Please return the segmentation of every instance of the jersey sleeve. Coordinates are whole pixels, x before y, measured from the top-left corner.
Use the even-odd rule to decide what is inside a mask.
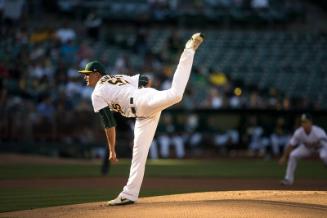
[[[108,106],[108,104],[101,96],[96,93],[93,93],[92,96],[92,103],[94,111],[94,112],[98,112],[102,109]]]
[[[108,106],[100,110],[98,114],[99,114],[104,128],[111,128],[116,126],[116,121],[113,115],[113,114]]]
[[[290,140],[289,143],[291,146],[295,146],[299,144],[300,142],[300,129],[297,129]]]

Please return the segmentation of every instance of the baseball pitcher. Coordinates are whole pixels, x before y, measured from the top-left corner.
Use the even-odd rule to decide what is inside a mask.
[[[297,161],[301,158],[307,157],[312,154],[319,153],[321,159],[327,167],[327,137],[325,131],[321,128],[313,124],[311,115],[307,114],[302,114],[301,119],[301,127],[296,130],[293,135],[290,141],[285,150],[283,155],[279,161],[279,164],[283,164],[288,160],[287,168],[285,178],[281,182],[282,185],[292,185],[294,181],[294,175],[297,165]]]
[[[187,42],[184,50],[180,58],[179,63],[173,77],[171,88],[167,90],[161,91],[151,88],[138,88],[142,82],[142,77],[140,81],[140,75],[136,75],[131,77],[124,75],[106,75],[104,68],[99,62],[91,62],[87,64],[84,70],[78,71],[84,75],[87,85],[94,88],[92,95],[92,104],[95,112],[99,114],[103,122],[105,132],[109,149],[109,159],[114,163],[118,161],[115,150],[116,138],[116,129],[115,131],[116,122],[113,116],[112,111],[118,112],[122,115],[128,117],[135,117],[136,119],[134,130],[133,154],[129,177],[127,183],[117,198],[108,202],[109,206],[131,204],[137,201],[143,179],[148,152],[156,130],[160,116],[161,111],[181,101],[188,81],[189,79],[195,52],[204,39],[202,34],[196,33]]]

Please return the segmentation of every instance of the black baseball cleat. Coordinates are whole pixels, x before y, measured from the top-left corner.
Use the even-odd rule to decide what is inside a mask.
[[[126,205],[135,203],[135,202],[123,197],[119,196],[118,197],[112,200],[107,202],[107,205],[110,206],[115,206]]]
[[[201,33],[196,33],[192,35],[191,39],[188,40],[185,46],[186,49],[193,49],[195,51],[200,45],[203,41],[204,39],[204,35]]]

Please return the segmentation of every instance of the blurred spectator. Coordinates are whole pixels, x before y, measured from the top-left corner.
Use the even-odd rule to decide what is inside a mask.
[[[250,92],[249,101],[249,108],[265,108],[265,104],[264,100],[256,89],[255,89]]]
[[[65,22],[62,27],[58,28],[55,34],[55,35],[59,41],[63,44],[68,42],[71,41],[75,40],[76,36],[75,30],[69,26],[68,21],[65,21]]]
[[[49,141],[53,140],[54,135],[54,121],[55,109],[51,100],[50,96],[44,96],[36,107],[36,111],[38,115],[37,119],[35,120],[34,127],[34,136],[36,140],[41,141]]]
[[[77,46],[71,38],[64,43],[62,43],[59,49],[60,59],[63,63],[68,64],[72,64],[76,62],[76,54],[78,51],[79,50],[78,45]]]
[[[227,129],[229,130],[222,131],[218,131],[213,135],[214,139],[214,146],[219,149],[220,154],[225,155],[227,155],[232,149],[236,149],[239,144],[239,134],[237,130],[235,129]]]
[[[177,54],[183,49],[184,45],[184,43],[181,38],[180,35],[179,31],[175,30],[173,30],[168,38],[167,43],[167,48],[170,54],[170,61],[172,61],[172,62],[177,58]]]
[[[0,21],[1,23],[2,19],[4,7],[5,0],[0,0]]]
[[[271,87],[269,90],[268,105],[268,107],[273,109],[274,108],[275,108],[278,103],[278,93],[276,89],[277,88]]]
[[[73,11],[74,11],[74,10],[78,3],[78,1],[73,1],[61,0],[57,0],[57,4],[62,12],[69,13]]]
[[[246,133],[248,143],[248,147],[249,155],[252,156],[264,156],[266,151],[266,147],[268,146],[269,142],[269,141],[265,136],[263,127],[259,125],[256,116],[251,116],[249,122],[247,126]]]
[[[193,113],[188,116],[187,116],[185,124],[185,135],[186,141],[190,149],[191,155],[196,155],[201,153],[201,145],[203,138],[203,134],[200,130],[199,121],[199,117],[198,115]]]
[[[276,157],[278,157],[284,150],[284,146],[287,145],[287,144],[290,139],[291,135],[289,130],[286,125],[285,120],[284,118],[280,117],[279,117],[276,122],[276,125],[273,132],[270,137],[271,141],[272,154]]]
[[[109,73],[129,73],[136,70],[147,72],[154,77],[154,85],[166,90],[170,85],[170,76],[175,69],[170,66],[168,60],[173,60],[176,52],[184,47],[183,35],[192,29],[188,26],[184,26],[181,21],[177,27],[170,25],[171,20],[178,19],[178,13],[190,13],[198,6],[196,2],[149,0],[156,18],[169,23],[162,26],[129,23],[121,27],[119,21],[110,20],[110,27],[104,35],[110,35],[110,39],[101,38],[102,18],[97,16],[96,11],[90,13],[81,25],[78,2],[82,5],[82,1],[37,2],[30,2],[22,0],[8,1],[0,0],[0,111],[3,115],[0,121],[0,141],[22,140],[28,137],[31,141],[46,139],[62,143],[72,143],[80,140],[86,142],[90,139],[86,130],[84,139],[76,130],[78,123],[85,122],[84,119],[91,110],[90,103],[91,89],[81,85],[81,77],[76,73],[76,69],[93,59],[98,59],[106,64]],[[186,109],[260,109],[283,110],[324,109],[325,89],[320,89],[318,84],[324,84],[324,47],[326,39],[325,35],[313,33],[297,34],[272,30],[256,31],[249,33],[244,29],[230,32],[217,30],[209,26],[206,30],[208,38],[205,49],[199,50],[191,76],[190,84],[186,90],[183,102],[175,107]],[[191,114],[185,121],[186,134],[177,131],[182,128],[175,126],[170,135],[179,135],[190,148],[192,154],[202,150],[201,144],[206,140],[202,131],[208,123],[200,123],[202,115]],[[240,10],[246,10],[240,5],[247,5],[248,9],[272,7],[271,1],[263,0],[207,0],[199,4],[200,10],[207,7],[207,3],[213,7],[226,10],[235,5]],[[298,77],[303,69],[309,73],[322,74],[321,81],[312,80],[302,81],[302,76]],[[289,72],[293,79],[287,87],[279,87],[278,82],[282,75],[288,77]],[[76,10],[76,14],[64,14],[51,8],[51,13],[45,13],[55,2],[67,12]],[[231,138],[228,130],[223,129],[217,140],[218,144],[225,144],[226,138]],[[264,139],[266,132],[252,124],[252,135],[260,135]],[[292,93],[301,82],[311,85],[302,92]],[[262,64],[268,68],[257,75],[250,72]],[[31,13],[30,4],[34,4],[32,12],[44,10],[39,16]],[[94,118],[90,118],[87,125],[95,126]],[[221,68],[223,72],[210,69],[210,65]],[[239,67],[243,65],[250,71],[240,72]],[[76,118],[76,112],[82,112],[84,116]],[[20,129],[24,129],[23,137],[18,137]],[[267,93],[260,88],[272,87]],[[173,8],[179,7],[184,10],[169,11]],[[269,60],[270,65],[266,65],[262,60]],[[285,64],[287,68],[281,70],[281,64]],[[53,126],[45,128],[47,121]],[[97,137],[93,135],[95,143],[98,143]],[[56,137],[48,136],[53,133]],[[178,115],[176,119],[184,116]],[[249,79],[254,75],[254,80]],[[317,98],[311,98],[318,94]]]
[[[80,64],[81,67],[87,65],[85,64],[89,62],[90,58],[91,59],[95,56],[95,52],[94,49],[89,42],[85,41],[81,42],[79,49],[77,52],[78,58],[81,63]]]
[[[191,79],[190,82],[192,87],[192,91],[193,97],[192,95],[193,101],[193,103],[197,105],[198,108],[205,108],[207,100],[206,97],[210,95],[208,95],[209,90],[208,89],[208,85],[207,76],[203,68],[198,68],[194,67],[191,75]]]
[[[3,80],[0,76],[0,114],[2,114],[2,117],[8,117],[8,113],[6,109],[6,107],[8,99],[7,91],[3,83]],[[8,119],[2,119],[4,118],[0,119],[0,135],[3,137],[0,137],[0,142],[8,136]]]
[[[9,72],[6,66],[1,63],[0,64],[0,76],[1,80],[3,78],[8,78],[9,76]]]
[[[207,127],[205,132],[207,140],[206,138],[207,143],[208,143],[214,146],[215,150],[217,150],[220,155],[227,155],[231,150],[236,148],[239,143],[239,134],[237,129],[227,128],[222,128],[219,124],[219,119],[213,116],[209,116],[208,115],[206,123]]]
[[[160,145],[160,151],[161,157],[166,158],[172,157],[170,155],[170,146],[174,146],[175,147],[174,151],[176,152],[176,157],[179,158],[183,158],[185,155],[185,149],[184,140],[182,136],[178,131],[173,123],[172,116],[169,114],[163,114],[160,122],[158,128],[158,141]]]
[[[7,97],[7,91],[4,85],[4,83],[3,78],[0,77],[0,110],[4,109],[5,105],[6,105]]]
[[[125,54],[124,54],[120,56],[116,59],[115,67],[114,68],[114,72],[116,72],[118,74],[128,74],[128,73],[130,70],[130,63],[129,56]]]
[[[25,7],[25,0],[20,0],[10,1],[4,0],[2,4],[3,10],[3,14],[4,18],[10,21],[18,21],[21,17],[23,10],[24,5]]]
[[[167,0],[148,0],[148,4],[150,5],[150,10],[152,13],[152,18],[157,21],[164,20],[164,19],[168,12],[168,10],[167,10],[169,5]],[[174,5],[173,3],[172,5]]]
[[[208,103],[208,107],[210,108],[217,109],[221,108],[225,106],[224,99],[222,95],[220,93],[216,88],[211,88],[209,92]]]
[[[282,106],[284,110],[290,110],[291,106],[289,105],[291,105],[290,100],[288,97],[284,97],[284,98],[282,102]]]
[[[149,157],[154,160],[158,159],[159,157],[158,147],[157,138],[154,138],[154,140],[152,142],[149,153]]]
[[[29,90],[31,94],[31,96],[35,98],[35,99],[42,98],[42,97],[50,94],[49,91],[50,87],[50,83],[48,77],[45,75],[37,79],[34,79],[34,81],[32,85],[32,90]],[[49,96],[48,98],[50,98]]]
[[[90,13],[89,13],[85,21],[85,26],[87,30],[87,36],[94,40],[98,40],[99,38],[102,22],[102,20],[96,13],[92,12]]]
[[[135,40],[133,48],[134,48],[134,52],[139,55],[143,55],[144,56],[149,49],[148,46],[148,34],[146,30],[144,29],[138,29]]]
[[[53,120],[55,110],[51,101],[51,98],[48,96],[44,96],[40,103],[37,106],[37,111],[40,116],[41,119],[44,119],[49,122],[52,122]]]
[[[269,0],[252,0],[251,3],[252,8],[257,9],[265,9],[269,7]]]

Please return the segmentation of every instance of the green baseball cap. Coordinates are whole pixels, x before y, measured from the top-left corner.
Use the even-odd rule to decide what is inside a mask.
[[[97,61],[94,61],[87,63],[84,70],[77,71],[83,74],[91,74],[89,73],[97,72],[101,74],[101,75],[105,75],[105,69],[103,65]]]

